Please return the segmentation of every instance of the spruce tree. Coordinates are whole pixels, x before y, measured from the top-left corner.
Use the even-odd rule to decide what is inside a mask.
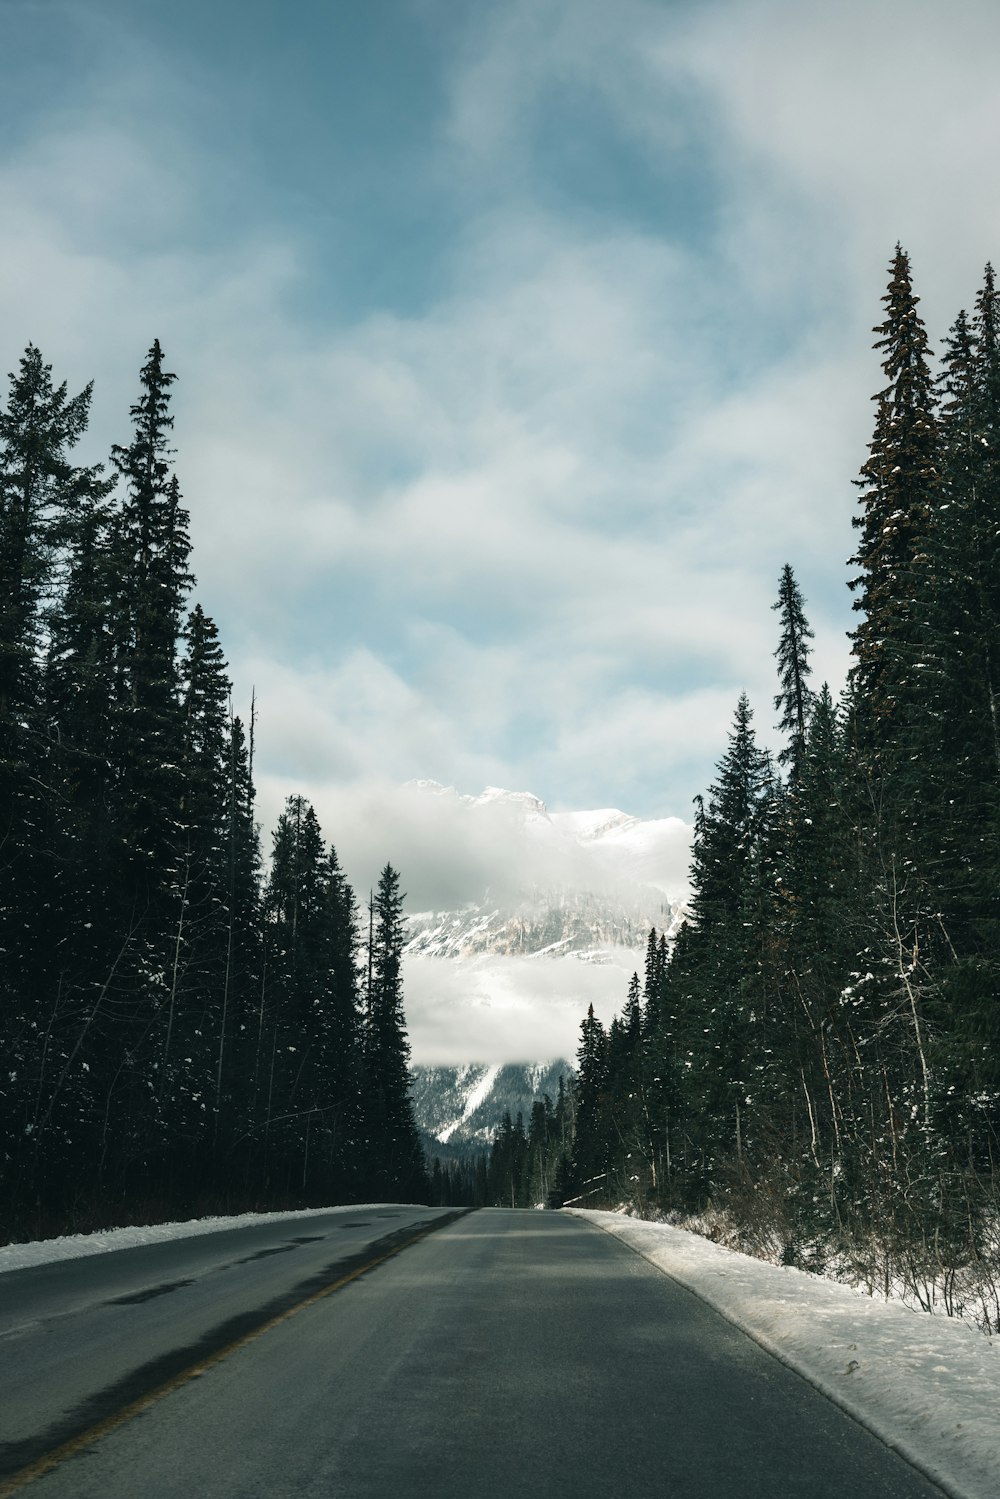
[[[133,436],[129,446],[114,445],[111,456],[126,489],[116,545],[123,586],[116,617],[118,668],[116,762],[119,781],[119,817],[131,857],[131,874],[155,910],[159,894],[177,875],[178,808],[183,794],[180,768],[183,734],[178,651],[184,600],[193,580],[189,570],[188,514],[182,504],[176,476],[170,473],[170,388],[176,377],[164,369],[160,343],[155,340],[140,373],[141,395],[131,409]]]
[[[804,601],[790,565],[785,564],[779,582],[779,594],[773,609],[780,610],[781,634],[776,652],[781,689],[774,699],[774,707],[781,712],[778,727],[790,737],[778,757],[779,764],[788,765],[791,779],[795,783],[804,752],[810,697],[807,680],[811,672],[809,661],[810,648],[808,642],[814,637],[804,613]]]
[[[691,867],[692,927],[685,941],[676,943],[667,983],[684,1033],[695,1041],[684,1060],[684,1108],[688,1118],[690,1190],[696,1195],[707,1190],[720,1155],[732,1149],[741,1156],[745,1131],[745,1098],[757,1096],[757,1068],[762,1044],[760,1030],[759,952],[747,934],[761,934],[760,909],[771,880],[774,780],[768,756],[757,746],[748,698],[741,693],[726,754],[721,759],[707,805],[697,801]]]
[[[121,495],[111,542],[111,563],[117,582],[111,605],[114,664],[114,694],[111,712],[109,807],[114,833],[107,901],[108,944],[102,986],[111,983],[130,1000],[107,1008],[108,1028],[95,1078],[106,1149],[103,1179],[125,1194],[137,1183],[171,1193],[177,1176],[191,1177],[191,1159],[204,1133],[201,1096],[194,1115],[189,1106],[197,1087],[177,1076],[173,1061],[179,998],[186,960],[184,925],[186,868],[182,819],[184,732],[179,653],[184,595],[189,585],[187,519],[169,463],[169,389],[174,377],[164,370],[159,344],[155,342],[140,373],[141,394],[130,410],[134,431],[130,445],[111,448]],[[208,1071],[207,1053],[191,1063],[200,1078]]]
[[[605,1179],[611,1143],[607,1114],[609,1073],[608,1062],[608,1040],[602,1025],[595,1015],[592,1003],[581,1026],[580,1042],[577,1055],[577,1072],[573,1084],[575,1119],[575,1137],[573,1143],[572,1184],[578,1194],[587,1189],[589,1195],[596,1195],[605,1189]]]
[[[912,745],[919,732],[923,686],[920,680],[931,519],[940,487],[936,402],[925,327],[917,311],[919,300],[913,292],[908,255],[897,245],[885,296],[886,318],[875,330],[888,384],[876,395],[877,417],[869,454],[858,481],[862,513],[853,519],[860,536],[853,563],[859,571],[849,584],[858,594],[853,607],[863,615],[852,637],[863,759],[882,796],[901,808],[909,826],[915,797]]]
[[[186,1153],[195,1171],[208,1171],[208,1155],[218,1141],[223,1089],[222,1074],[233,1018],[229,1003],[229,941],[226,829],[230,684],[215,624],[198,604],[189,617],[179,683],[181,727],[175,845],[176,880],[161,897],[164,923],[170,935],[166,1022],[159,1084],[170,1130],[187,1143]]]
[[[39,643],[45,605],[51,594],[58,551],[76,506],[108,491],[98,468],[74,468],[67,452],[79,442],[88,424],[92,384],[70,399],[65,382],[56,388],[38,349],[30,344],[22,357],[17,375],[10,374],[10,391],[5,408],[0,409],[0,727],[7,735],[33,714],[38,698]]]
[[[765,753],[758,748],[752,724],[753,714],[746,694],[740,694],[727,750],[718,767],[718,778],[710,789],[707,806],[699,802],[696,812],[692,862],[692,913],[699,929],[710,931],[725,943],[733,940],[742,907],[744,874],[751,856],[754,836],[759,825],[762,804],[772,782]]]
[[[319,1033],[326,996],[329,934],[326,907],[325,852],[321,830],[313,807],[302,796],[290,796],[275,829],[270,874],[265,894],[267,934],[268,1081],[262,1126],[266,1180],[286,1192],[307,1195],[310,1190],[309,1163],[317,1108],[316,1070],[319,1057]]]
[[[56,792],[46,786],[51,739],[58,743],[65,726],[47,721],[44,706],[42,638],[54,608],[68,541],[79,510],[98,506],[110,489],[97,468],[73,467],[68,454],[87,430],[92,386],[70,398],[65,382],[56,388],[37,348],[29,344],[11,381],[6,407],[0,408],[0,850],[0,947],[14,963],[32,962],[21,935],[37,911],[51,907],[53,893],[45,889],[59,857],[53,848],[47,852]],[[37,949],[52,945],[35,926],[30,945]]]
[[[67,944],[74,924],[77,883],[73,876],[81,852],[80,829],[64,794],[61,736],[71,728],[46,712],[43,645],[58,599],[70,536],[78,511],[98,506],[109,492],[98,468],[75,467],[68,456],[86,431],[92,387],[71,398],[64,383],[56,387],[38,349],[29,344],[10,383],[9,397],[0,412],[0,1049],[5,1057],[0,1123],[6,1142],[6,1196],[22,1190],[40,1199],[46,1173],[72,1179],[66,1132],[54,1120],[53,1082],[61,1112],[72,1085],[85,1082],[75,1031],[80,1011]],[[78,1116],[67,1115],[67,1128],[83,1143]]]
[[[365,1057],[369,1111],[371,1168],[384,1191],[411,1200],[420,1198],[426,1191],[425,1169],[410,1096],[409,1049],[402,1004],[402,957],[405,935],[402,895],[398,873],[387,863],[381,873],[374,901],[374,926],[370,958],[372,981],[365,1019]]]
[[[325,894],[329,935],[327,953],[328,964],[326,994],[321,1021],[318,1089],[323,1108],[322,1126],[333,1192],[351,1192],[363,1186],[365,1138],[365,1084],[359,961],[361,942],[356,897],[340,866],[335,849],[330,847],[325,868]]]
[[[239,1140],[244,1173],[248,1174],[255,1118],[255,1089],[259,1081],[259,1056],[262,989],[263,985],[260,875],[261,854],[248,742],[241,718],[231,717],[226,746],[227,775],[225,791],[224,841],[226,864],[226,959],[222,1006],[225,1023],[220,1033],[215,1106],[220,1133],[215,1147],[219,1159],[227,1152],[230,1172],[234,1178],[238,1167],[234,1154]]]

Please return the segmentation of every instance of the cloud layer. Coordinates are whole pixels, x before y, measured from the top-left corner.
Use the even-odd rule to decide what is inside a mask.
[[[621,948],[612,962],[594,966],[569,957],[558,959],[481,958],[466,964],[432,956],[409,959],[404,973],[405,1005],[414,1063],[430,1065],[462,1065],[472,1061],[495,1064],[563,1059],[573,1063],[578,1049],[581,1023],[590,1004],[606,1026],[621,1009],[631,974],[638,965],[634,956]]]
[[[532,790],[553,806],[617,805],[642,815],[687,814],[722,748],[737,692],[748,689],[771,736],[773,597],[782,563],[796,566],[817,632],[817,675],[843,680],[850,613],[843,565],[851,549],[852,478],[864,457],[879,370],[868,346],[892,244],[907,243],[935,336],[971,297],[998,236],[1000,206],[988,190],[1000,107],[992,76],[1000,16],[988,3],[843,5],[822,11],[780,0],[680,5],[517,0],[451,26],[444,7],[426,6],[436,105],[394,129],[389,97],[385,136],[358,141],[379,213],[386,212],[406,130],[420,139],[405,194],[413,218],[391,296],[359,271],[351,234],[380,238],[345,144],[308,199],[283,189],[265,148],[283,102],[204,59],[181,25],[169,55],[113,8],[62,12],[81,60],[50,100],[5,120],[0,168],[0,315],[11,365],[30,338],[75,386],[97,377],[93,448],[123,439],[139,363],[155,334],[177,373],[177,465],[191,513],[200,599],[219,620],[241,709],[259,692],[258,766],[268,821],[287,790],[302,789],[326,809],[334,841],[392,785],[422,775],[472,790],[490,782]],[[386,828],[387,853],[405,866],[409,835]],[[295,102],[298,118],[326,107],[319,93]]]

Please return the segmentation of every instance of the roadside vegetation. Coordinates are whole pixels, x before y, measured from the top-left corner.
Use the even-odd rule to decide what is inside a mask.
[[[689,919],[671,947],[654,930],[620,1016],[606,1030],[591,1011],[583,1022],[573,1097],[573,1140],[559,1165],[561,1197],[681,1221],[751,1252],[975,1318],[984,1328],[1000,1332],[1000,638],[1000,302],[990,266],[971,314],[958,314],[934,374],[906,254],[897,246],[876,343],[884,371],[869,454],[860,472],[850,581],[857,616],[848,686],[839,701],[811,681],[811,630],[793,569],[786,565],[778,583],[775,711],[785,744],[775,759],[758,744],[749,700],[741,695],[715,781],[696,805]]]
[[[235,715],[217,625],[191,597],[189,525],[170,448],[172,375],[155,341],[142,368],[130,440],[111,450],[110,466],[75,466],[72,453],[87,429],[92,387],[72,398],[33,345],[26,350],[0,409],[0,1240],[217,1212],[426,1196],[427,1180],[411,1107],[401,988],[402,900],[398,874],[387,864],[363,915],[307,800],[289,796],[264,875],[253,783],[254,713]]]

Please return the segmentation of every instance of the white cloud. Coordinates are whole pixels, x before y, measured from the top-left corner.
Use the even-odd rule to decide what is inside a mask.
[[[581,1021],[591,1003],[605,1026],[622,1009],[630,976],[641,957],[621,950],[619,961],[593,966],[570,957],[555,960],[514,958],[457,963],[444,958],[422,957],[408,960],[404,975],[405,1004],[414,1063],[429,1065],[461,1065],[473,1060],[489,1064],[562,1058],[572,1063],[576,1056]]]
[[[951,318],[975,286],[1000,231],[1000,209],[983,176],[1000,124],[1000,98],[993,84],[1000,15],[989,0],[955,0],[945,8],[931,0],[849,0],[829,8],[804,7],[791,0],[742,0],[690,10],[690,23],[652,52],[666,87],[680,71],[707,92],[716,116],[718,160],[730,181],[731,254],[774,299],[816,277],[827,317],[838,307],[869,324],[881,290],[871,284],[886,264],[897,237],[913,253],[921,285],[939,302],[933,317]]]
[[[340,777],[299,787],[269,777],[262,789],[262,804],[276,816],[288,790],[300,790],[314,802],[326,836],[336,847],[342,866],[357,892],[368,892],[387,860],[400,872],[407,895],[406,908],[410,913],[452,911],[490,898],[503,905],[516,904],[531,891],[583,891],[641,907],[648,898],[656,908],[660,895],[650,896],[648,887],[678,900],[687,890],[690,828],[679,820],[642,824],[642,842],[579,844],[556,822],[537,819],[526,824],[519,808],[503,799],[482,803],[447,787],[433,793],[424,787],[371,778],[349,781]],[[644,888],[637,894],[633,888],[638,881]]]
[[[401,870],[410,908],[446,908],[524,882],[526,849],[501,815],[471,824],[458,804],[428,806],[398,783],[423,775],[473,791],[490,783],[531,791],[561,808],[614,804],[642,815],[686,814],[724,748],[738,691],[749,690],[761,738],[772,739],[774,599],[781,564],[795,566],[816,632],[815,679],[842,683],[851,615],[844,563],[852,548],[853,477],[865,455],[879,364],[869,348],[889,255],[898,237],[910,251],[933,341],[975,293],[984,260],[997,254],[1000,207],[990,189],[1000,110],[994,79],[1000,15],[988,0],[803,6],[790,0],[745,0],[670,6],[637,0],[515,0],[478,20],[451,79],[450,112],[431,175],[454,186],[457,227],[432,300],[408,313],[345,303],[315,280],[321,251],[304,225],[253,218],[254,180],[234,194],[235,166],[212,156],[188,109],[208,79],[174,74],[127,40],[65,111],[0,159],[0,312],[10,367],[30,338],[74,389],[96,376],[94,449],[123,438],[145,348],[158,335],[176,372],[177,470],[191,508],[199,599],[218,618],[242,713],[258,690],[257,770],[265,828],[293,790],[308,795],[361,893],[388,859]],[[408,1013],[418,1061],[511,1060],[512,1037],[534,1055],[572,1054],[587,1002],[606,1019],[621,1005],[630,958],[620,971],[567,960],[518,968],[415,960],[406,971]],[[568,99],[631,143],[663,198],[620,220],[551,191],[543,160],[555,101]],[[695,233],[671,174],[680,158],[694,164],[708,208]],[[581,877],[573,858],[533,849],[532,874],[557,882]]]
[[[809,596],[822,671],[840,685],[850,613],[843,564],[851,548],[852,477],[863,457],[878,364],[867,350],[886,258],[898,233],[907,241],[937,326],[971,298],[1000,213],[987,191],[998,104],[990,70],[999,21],[986,4],[908,7],[849,4],[822,12],[771,0],[670,8],[529,1],[495,11],[456,70],[443,157],[468,207],[438,300],[410,316],[360,308],[352,324],[301,314],[314,248],[290,225],[220,226],[213,214],[213,166],[181,124],[166,139],[144,126],[135,102],[165,85],[149,59],[130,52],[122,115],[96,96],[0,162],[0,317],[15,352],[31,338],[75,386],[96,375],[95,443],[122,439],[144,349],[158,334],[177,373],[177,467],[191,508],[200,599],[219,619],[244,712],[252,683],[259,692],[258,766],[268,819],[291,788],[340,805],[337,791],[428,775],[465,786],[521,785],[565,806],[617,801],[631,811],[685,812],[723,747],[736,694],[746,686],[769,736],[774,620],[769,611],[782,562],[792,561]],[[594,100],[656,166],[697,139],[709,143],[716,227],[696,250],[678,223],[656,232],[578,215],[544,195],[534,150],[538,101],[567,86]]]

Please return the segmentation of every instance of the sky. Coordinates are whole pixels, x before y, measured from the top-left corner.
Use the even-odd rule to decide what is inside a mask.
[[[833,7],[778,0],[300,0],[294,7],[262,0],[0,0],[0,327],[7,370],[31,340],[72,389],[96,381],[88,459],[125,440],[140,367],[155,336],[174,372],[176,467],[191,519],[198,601],[218,622],[240,713],[257,697],[257,773],[265,828],[293,790],[314,800],[329,838],[362,803],[372,811],[351,873],[362,889],[393,850],[392,787],[424,777],[472,794],[491,784],[532,792],[552,808],[617,807],[641,817],[684,817],[713,775],[740,691],[749,692],[762,738],[774,744],[774,600],[782,564],[794,566],[815,632],[815,678],[840,687],[846,671],[852,510],[881,375],[871,339],[895,242],[907,248],[934,347],[975,293],[1000,241],[996,169],[1000,11],[993,0],[845,0]]]

